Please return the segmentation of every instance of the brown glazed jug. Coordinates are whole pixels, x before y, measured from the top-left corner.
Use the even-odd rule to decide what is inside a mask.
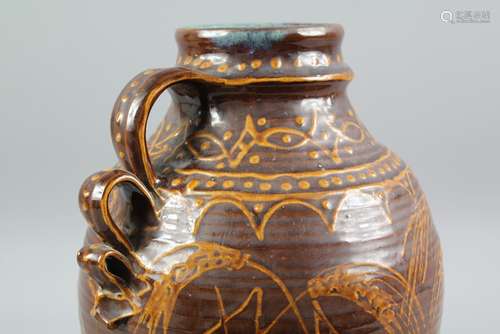
[[[85,181],[79,195],[80,206],[89,227],[84,246],[77,255],[81,271],[79,291],[82,334],[234,333],[432,334],[439,332],[443,292],[442,252],[426,199],[409,167],[394,153],[376,141],[359,120],[345,92],[353,74],[343,60],[340,46],[343,34],[341,26],[333,24],[282,24],[274,25],[190,27],[176,30],[179,52],[176,68],[145,70],[129,82],[118,97],[111,119],[112,139],[120,162],[115,168],[94,174]],[[174,100],[157,130],[146,139],[148,117],[156,99],[168,88]]]

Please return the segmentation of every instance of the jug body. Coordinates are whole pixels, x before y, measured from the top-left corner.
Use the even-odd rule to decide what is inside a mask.
[[[182,29],[177,32],[180,49],[177,69],[145,71],[130,82],[119,97],[111,121],[114,142],[121,168],[93,175],[83,184],[79,202],[91,228],[78,258],[81,266],[80,300],[83,333],[365,333],[439,333],[443,288],[442,253],[425,196],[411,170],[397,155],[375,140],[358,118],[344,90],[352,76],[340,54],[341,28],[336,25],[282,25],[263,27],[219,27]],[[169,86],[174,102],[154,134],[146,141],[145,132],[148,113],[159,94]]]

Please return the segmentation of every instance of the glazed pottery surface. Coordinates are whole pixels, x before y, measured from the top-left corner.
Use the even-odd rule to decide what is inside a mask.
[[[145,70],[128,83],[117,99],[111,119],[112,139],[120,162],[114,169],[96,173],[85,181],[79,194],[80,207],[90,227],[77,259],[81,269],[79,292],[82,332],[86,334],[123,333],[325,333],[348,334],[374,333],[431,334],[439,332],[443,290],[442,254],[425,197],[409,167],[394,153],[376,141],[359,120],[344,91],[353,76],[341,53],[342,27],[331,24],[284,24],[260,26],[219,26],[180,28],[176,33],[179,49],[177,68]],[[169,87],[173,102],[157,130],[146,140],[147,118],[156,99]]]

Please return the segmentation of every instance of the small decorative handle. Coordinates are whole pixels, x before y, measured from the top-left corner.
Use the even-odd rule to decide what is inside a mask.
[[[151,284],[141,275],[136,273],[128,258],[121,253],[103,243],[99,243],[83,247],[78,253],[77,260],[82,270],[88,274],[89,278],[89,288],[93,290],[93,305],[90,311],[91,315],[102,321],[109,329],[113,329],[117,327],[120,321],[125,321],[141,312],[142,308],[142,297],[151,289]]]
[[[79,201],[81,210],[92,230],[98,235],[102,242],[86,245],[78,252],[77,260],[80,266],[89,276],[89,283],[95,291],[91,314],[105,323],[107,327],[111,329],[116,328],[120,321],[125,321],[140,312],[142,308],[142,297],[151,287],[148,281],[144,276],[144,266],[136,252],[142,242],[147,242],[148,238],[147,231],[160,225],[154,210],[154,198],[140,180],[130,173],[122,170],[111,170],[96,173],[85,180],[79,192]],[[120,225],[115,222],[110,211],[110,197],[113,191],[118,185],[122,186],[126,197],[119,200],[131,203]]]
[[[111,123],[111,130],[115,149],[125,169],[136,175],[149,189],[154,191],[157,180],[148,152],[146,133],[148,118],[152,107],[159,96],[169,87],[180,82],[195,80],[209,82],[219,81],[217,79],[185,68],[172,68],[168,69],[148,70],[141,73],[131,80],[122,91],[115,104],[113,111]]]
[[[103,241],[129,257],[133,257],[135,249],[134,242],[114,221],[110,213],[109,202],[110,195],[113,189],[118,185],[126,185],[131,186],[142,195],[143,201],[141,208],[136,208],[137,211],[142,209],[140,223],[144,225],[159,225],[154,210],[154,198],[146,187],[132,174],[122,170],[112,170],[97,173],[87,178],[80,189],[79,200],[81,210],[87,221],[92,229]],[[133,231],[141,231],[145,226],[132,226]],[[129,222],[133,225],[139,220],[135,217],[134,221]]]

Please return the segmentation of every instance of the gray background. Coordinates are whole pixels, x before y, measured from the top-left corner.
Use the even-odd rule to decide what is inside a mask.
[[[199,1],[192,0],[132,1],[117,0],[95,1],[1,1],[0,8],[0,176],[1,180],[0,203],[0,331],[4,333],[79,333],[76,292],[77,268],[75,257],[84,233],[84,223],[77,206],[77,191],[84,178],[95,171],[111,166],[115,161],[108,128],[110,113],[115,98],[125,83],[138,72],[146,68],[171,66],[175,59],[174,28],[187,24],[212,23],[298,21],[343,23],[346,33],[343,47],[345,59],[357,74],[348,91],[361,118],[375,136],[400,154],[413,168],[427,193],[445,250],[446,296],[442,333],[497,333],[500,273],[499,263],[500,205],[498,190],[500,185],[500,104],[499,100],[500,56],[500,4],[496,1],[384,1],[305,1],[237,0]],[[492,22],[487,24],[445,24],[440,21],[440,12],[446,10],[491,10]]]

